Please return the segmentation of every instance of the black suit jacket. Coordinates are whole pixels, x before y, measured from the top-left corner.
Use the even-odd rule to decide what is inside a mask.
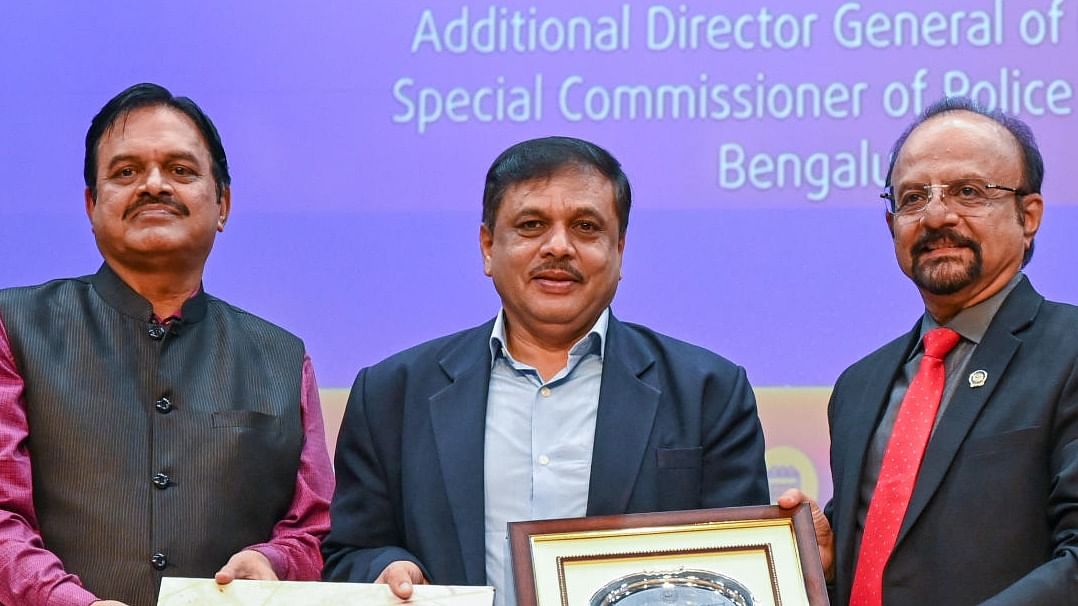
[[[485,585],[484,502],[484,441],[486,406],[491,364],[489,342],[493,321],[481,326],[417,346],[360,372],[351,391],[336,451],[337,486],[331,509],[332,529],[324,544],[326,580],[372,581],[391,561],[403,559],[418,563],[433,584]],[[743,369],[705,350],[611,318],[608,326],[595,434],[587,514],[592,515],[760,504],[768,502],[763,440],[752,391]]]
[[[972,387],[964,378],[942,416],[928,446],[894,552],[884,572],[884,605],[977,604],[1078,604],[1078,307],[1045,301],[1024,277],[1001,306],[964,372],[985,370],[989,380],[981,387]],[[829,511],[836,538],[836,603],[848,604],[857,554],[857,515],[862,469],[869,443],[885,407],[894,380],[917,341],[919,322],[911,332],[884,346],[844,372],[835,387],[828,410],[832,438],[831,461],[835,492]]]

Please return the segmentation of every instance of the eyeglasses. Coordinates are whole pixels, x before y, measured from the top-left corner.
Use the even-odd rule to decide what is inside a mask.
[[[905,185],[896,191],[892,186],[879,195],[885,199],[887,211],[896,217],[909,218],[919,217],[925,212],[938,191],[940,202],[949,210],[963,217],[971,217],[984,216],[990,212],[996,202],[1010,194],[1021,196],[1027,195],[1019,189],[975,179],[968,179],[939,184],[917,184]]]

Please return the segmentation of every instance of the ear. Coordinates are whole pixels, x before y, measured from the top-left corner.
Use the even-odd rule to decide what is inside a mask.
[[[84,191],[85,212],[92,225],[93,221],[93,213],[96,205],[91,188],[87,187]]]
[[[230,214],[231,206],[231,191],[230,187],[226,186],[223,191],[218,201],[219,211],[219,215],[217,225],[217,232],[223,232],[225,225]]]
[[[1020,224],[1023,226],[1027,249],[1037,232],[1042,221],[1044,201],[1041,193],[1034,193],[1022,197],[1019,202],[1018,213]]]
[[[890,234],[893,240],[895,236],[894,223],[894,217],[890,212],[884,211],[885,219]]]
[[[626,239],[624,232],[619,236],[617,247],[617,262],[618,264],[619,282],[623,277],[622,269],[624,252],[625,247]]]
[[[492,259],[491,259],[493,243],[493,233],[485,224],[481,224],[479,236],[481,252],[483,263],[483,271],[488,277],[492,275]]]

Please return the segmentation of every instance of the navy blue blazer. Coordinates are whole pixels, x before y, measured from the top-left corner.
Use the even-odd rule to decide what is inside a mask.
[[[393,560],[409,560],[418,563],[430,581],[437,584],[486,585],[484,530],[484,443],[486,404],[491,365],[489,342],[493,322],[420,345],[361,371],[352,387],[335,454],[337,485],[331,508],[332,528],[323,545],[326,580],[370,582]],[[611,315],[607,335],[594,443],[587,513],[593,515],[763,504],[769,501],[763,438],[753,394],[743,369],[707,350],[663,336],[641,326],[619,322]]]
[[[883,604],[1061,604],[1078,604],[1078,307],[1045,301],[1024,277],[1003,303],[964,371],[986,370],[988,381],[978,388],[963,380],[942,416],[928,446],[892,557],[884,572]],[[848,604],[857,554],[859,490],[865,456],[898,372],[917,342],[920,322],[914,329],[847,369],[835,386],[828,411],[832,437],[831,458],[835,495],[828,509],[836,539],[836,604]]]

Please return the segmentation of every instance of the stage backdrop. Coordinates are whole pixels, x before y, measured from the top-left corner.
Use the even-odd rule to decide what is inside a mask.
[[[83,137],[90,118],[110,96],[136,81],[154,81],[197,100],[217,122],[232,166],[234,213],[211,258],[206,277],[208,291],[276,322],[304,337],[326,391],[329,417],[339,416],[342,396],[358,369],[415,343],[482,322],[497,313],[498,301],[482,271],[477,247],[483,173],[500,150],[524,138],[555,134],[582,136],[603,145],[622,160],[635,196],[616,315],[715,350],[745,366],[762,399],[774,486],[803,485],[826,500],[830,493],[822,403],[841,369],[912,326],[922,309],[916,292],[897,269],[879,195],[892,141],[921,109],[944,94],[964,94],[1018,115],[1033,125],[1047,160],[1046,213],[1029,276],[1048,297],[1078,302],[1072,268],[1078,253],[1075,167],[1078,0],[978,0],[887,2],[586,2],[562,0],[538,2],[146,2],[18,2],[5,5],[0,23],[0,260],[0,287],[95,271],[99,261],[83,209]]]

